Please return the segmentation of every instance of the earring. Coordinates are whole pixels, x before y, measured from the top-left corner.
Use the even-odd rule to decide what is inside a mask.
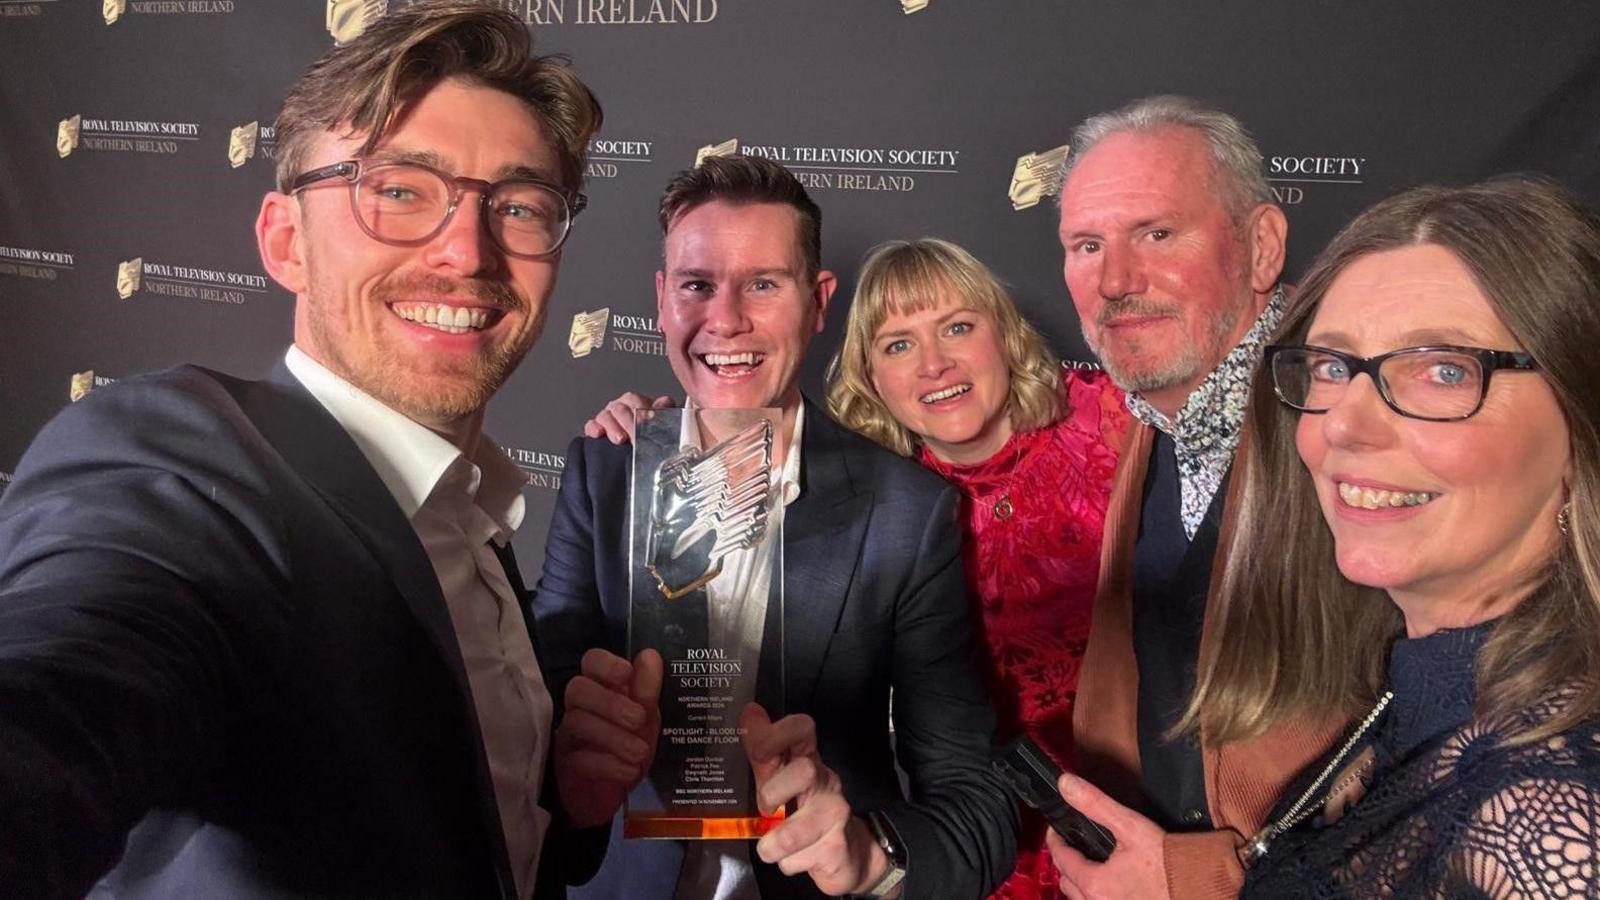
[[[1570,516],[1571,504],[1569,500],[1561,506],[1558,512],[1557,519],[1558,530],[1565,536],[1570,535]]]

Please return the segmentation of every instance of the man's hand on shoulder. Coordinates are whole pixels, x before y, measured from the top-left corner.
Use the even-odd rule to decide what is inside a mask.
[[[583,434],[590,438],[605,438],[618,445],[631,442],[634,434],[634,412],[640,410],[656,410],[676,407],[675,399],[667,395],[652,398],[629,390],[608,403],[592,418],[584,423]]]
[[[646,649],[631,662],[596,647],[583,655],[580,673],[569,682],[565,694],[565,713],[553,740],[554,767],[561,801],[570,821],[580,829],[605,824],[616,814],[629,790],[639,783],[651,765],[660,729],[659,701],[664,667],[658,652]]]
[[[808,874],[821,892],[833,896],[864,892],[875,886],[891,865],[863,820],[853,815],[837,775],[820,760],[814,720],[807,715],[791,715],[774,722],[759,704],[749,704],[741,718],[745,748],[754,772],[760,809],[767,814],[792,803],[792,813],[759,840],[756,846],[758,856],[788,875]]]

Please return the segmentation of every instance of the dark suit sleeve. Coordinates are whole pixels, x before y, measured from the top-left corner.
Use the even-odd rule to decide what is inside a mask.
[[[1011,872],[1015,864],[1017,825],[1015,807],[987,765],[993,749],[995,718],[980,678],[956,518],[957,496],[953,489],[942,490],[916,546],[911,577],[896,605],[892,678],[897,760],[910,779],[911,800],[884,809],[908,851],[907,900],[983,897]]]
[[[595,500],[590,481],[601,473],[592,471],[585,440],[579,437],[569,446],[557,500],[548,530],[542,572],[534,592],[532,607],[551,690],[560,713],[567,683],[579,673],[583,654],[592,647],[602,647],[622,656],[626,648],[608,640],[606,615],[602,606],[599,567],[607,562],[597,559]]]
[[[220,424],[184,416],[187,398],[171,394],[118,386],[68,409],[42,431],[23,459],[0,507],[0,883],[9,897],[79,897],[119,858],[128,831],[151,806],[182,801],[204,776],[220,745],[229,687],[249,660],[241,650],[247,621],[274,618],[264,598],[282,584],[280,561],[268,559],[257,536],[278,529],[262,512],[260,491],[233,475],[245,466],[216,449]]]
[[[621,655],[625,650],[606,641],[606,619],[602,609],[597,571],[594,510],[589,481],[591,474],[585,455],[585,441],[579,437],[569,446],[556,505],[549,527],[542,571],[531,602],[542,664],[555,706],[557,726],[564,714],[564,695],[568,683],[579,673],[583,654],[591,647],[603,647]],[[559,808],[559,795],[553,776],[546,784],[554,809],[551,838],[542,857],[540,881],[552,876],[568,884],[582,884],[591,880],[603,861],[610,824],[588,829],[574,829]]]

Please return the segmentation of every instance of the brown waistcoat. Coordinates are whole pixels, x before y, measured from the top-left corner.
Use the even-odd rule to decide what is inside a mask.
[[[1132,632],[1132,587],[1134,551],[1154,430],[1138,422],[1131,424],[1119,464],[1106,517],[1100,573],[1090,635],[1083,661],[1073,716],[1078,772],[1119,801],[1138,810],[1142,805],[1139,783],[1140,761],[1137,731],[1138,674]],[[1236,850],[1261,828],[1282,791],[1294,776],[1326,751],[1348,723],[1343,719],[1276,726],[1260,737],[1219,746],[1201,743],[1208,806],[1216,831],[1168,835],[1164,850],[1169,891],[1173,900],[1195,900],[1236,897],[1244,874]],[[1232,531],[1230,514],[1237,491],[1229,489],[1201,637],[1202,656],[1214,619],[1222,561]],[[1229,481],[1234,488],[1243,482],[1236,478]]]

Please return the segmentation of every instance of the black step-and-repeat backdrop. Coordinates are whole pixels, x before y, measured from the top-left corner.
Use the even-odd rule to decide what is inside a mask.
[[[1062,283],[1050,200],[1028,206],[1031,184],[1014,182],[1020,158],[1061,147],[1077,120],[1149,93],[1189,93],[1236,113],[1256,135],[1291,223],[1291,274],[1352,214],[1393,191],[1428,180],[1462,181],[1512,169],[1546,171],[1594,204],[1600,200],[1600,6],[1586,0],[1296,3],[1254,0],[507,0],[533,28],[542,51],[567,53],[606,106],[606,130],[591,148],[589,207],[570,240],[546,335],[491,407],[489,428],[528,473],[529,518],[517,544],[526,570],[536,572],[567,442],[591,411],[626,387],[661,393],[675,388],[654,323],[653,274],[660,252],[653,210],[661,187],[703,147],[735,141],[736,151],[780,159],[809,185],[824,212],[824,259],[845,284],[804,376],[814,391],[837,340],[851,282],[865,249],[886,238],[938,235],[968,246],[1013,285],[1021,305],[1064,355],[1083,355],[1076,319]],[[306,63],[386,9],[386,0],[0,0],[0,491],[36,429],[72,397],[129,375],[188,361],[249,376],[264,372],[289,342],[292,299],[262,275],[250,226],[273,173],[273,120],[285,89]]]

